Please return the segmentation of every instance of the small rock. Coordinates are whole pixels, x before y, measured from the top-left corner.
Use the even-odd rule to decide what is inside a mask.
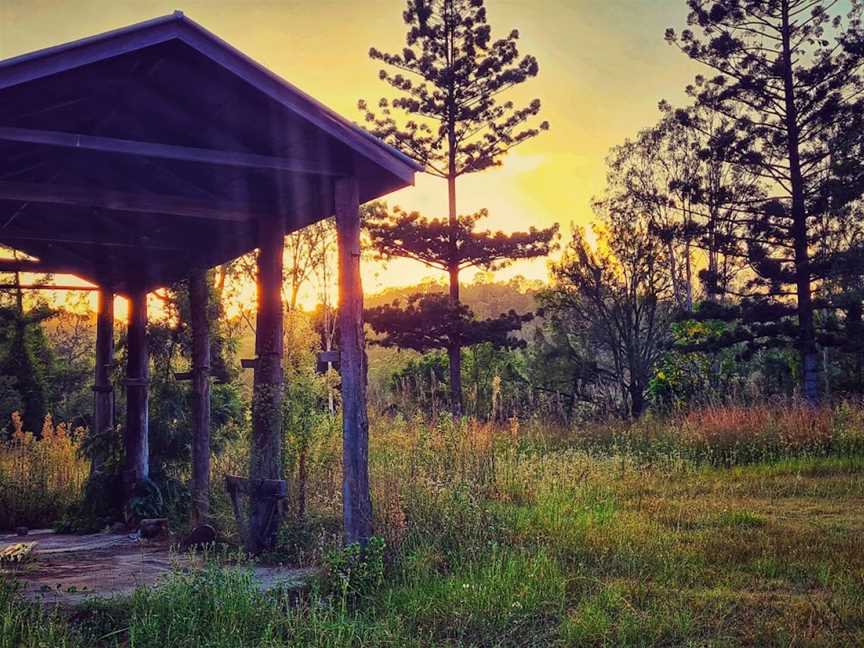
[[[181,548],[186,549],[199,548],[205,545],[211,544],[216,541],[216,532],[214,528],[207,524],[202,524],[192,530],[188,536],[181,541]]]
[[[28,535],[29,531],[28,527],[24,526],[18,526],[15,530],[17,535],[20,536],[24,536]]]
[[[121,534],[127,532],[127,527],[125,523],[119,522],[114,522],[109,528],[109,532],[113,534]]]

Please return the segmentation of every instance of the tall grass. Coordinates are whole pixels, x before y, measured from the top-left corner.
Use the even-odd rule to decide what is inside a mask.
[[[17,412],[12,414],[13,430],[9,441],[0,444],[0,529],[10,529],[16,526],[43,527],[52,525],[73,505],[80,500],[85,482],[89,472],[89,461],[81,455],[80,446],[84,433],[83,429],[69,430],[64,423],[54,424],[50,415],[46,417],[39,437],[30,432],[24,431],[21,419]]]
[[[631,424],[611,423],[589,425],[575,433],[577,445],[593,452],[624,453],[646,460],[681,459],[692,463],[726,467],[796,457],[850,456],[864,454],[864,408],[860,403],[844,402],[831,406],[815,408],[794,400],[784,402],[710,406],[665,417],[648,415]]]
[[[437,538],[441,547],[481,547],[490,538],[490,530],[502,523],[494,517],[494,507],[481,505],[492,501],[500,506],[536,503],[552,485],[562,488],[606,475],[641,469],[687,472],[704,467],[726,467],[823,457],[864,457],[864,406],[843,402],[832,407],[814,408],[792,401],[745,406],[721,405],[664,417],[648,416],[634,422],[601,422],[569,428],[556,426],[541,420],[490,422],[462,419],[372,415],[370,441],[370,479],[377,532],[394,549],[421,539]],[[341,540],[341,438],[338,424],[310,442],[307,460],[309,466],[307,516],[303,521],[294,517],[290,494],[297,493],[297,484],[290,483],[281,554],[273,558],[300,565],[315,564]],[[245,471],[246,448],[243,444],[232,447],[216,461],[214,483],[221,486],[223,474]],[[233,516],[225,494],[216,492],[215,513],[224,530],[233,528]]]
[[[635,422],[590,423],[568,429],[537,420],[485,423],[470,419],[455,421],[446,417],[430,421],[420,416],[409,418],[373,415],[370,454],[371,481],[379,528],[390,546],[398,546],[411,533],[421,532],[426,525],[424,510],[436,507],[439,499],[464,499],[463,515],[469,515],[471,499],[484,498],[515,503],[531,498],[534,481],[525,475],[540,454],[553,449],[582,454],[567,470],[584,470],[587,459],[616,457],[622,465],[632,462],[651,465],[710,466],[726,467],[791,458],[864,455],[864,406],[850,402],[814,409],[793,401],[742,406],[724,405],[663,417],[649,415]],[[89,464],[80,454],[81,430],[71,431],[47,417],[40,438],[21,429],[21,418],[14,414],[12,439],[0,446],[0,530],[22,525],[33,527],[53,524],[80,499]],[[311,440],[308,448],[307,519],[298,522],[292,498],[286,504],[286,545],[292,544],[290,560],[301,565],[318,562],[325,551],[338,542],[341,511],[341,442],[338,425],[324,426],[325,433]],[[222,485],[225,473],[245,474],[248,449],[246,440],[234,444],[214,459],[214,514],[216,523],[231,536],[234,518]],[[298,492],[298,484],[291,484],[292,496]],[[436,532],[434,521],[426,531]]]
[[[49,611],[36,604],[25,603],[18,595],[18,585],[14,582],[0,577],[0,648],[78,648],[85,645],[78,634],[69,628],[56,612]]]
[[[860,505],[864,482],[864,410],[853,403],[816,411],[790,404],[784,409],[719,407],[665,419],[649,418],[635,423],[564,429],[533,421],[488,424],[470,420],[373,417],[370,466],[376,533],[387,540],[386,580],[379,588],[355,601],[326,586],[301,595],[261,594],[248,570],[216,566],[172,575],[162,587],[139,590],[132,598],[92,607],[53,641],[57,645],[160,647],[185,646],[443,646],[862,645],[864,641],[864,513]],[[286,518],[280,552],[267,558],[295,564],[317,563],[340,543],[341,441],[336,427],[310,445],[307,519]],[[26,647],[65,628],[56,618],[38,616],[27,606],[0,608],[0,627],[11,627]],[[218,471],[243,472],[244,448],[239,444],[215,462]]]

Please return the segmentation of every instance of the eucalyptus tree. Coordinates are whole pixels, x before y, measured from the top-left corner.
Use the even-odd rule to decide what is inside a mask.
[[[630,213],[647,220],[650,232],[660,240],[666,249],[665,258],[676,304],[684,312],[693,312],[701,297],[714,302],[728,300],[743,269],[747,251],[744,243],[749,206],[760,194],[757,178],[747,168],[728,162],[723,134],[731,121],[699,106],[675,110],[663,101],[661,105],[662,117],[657,124],[641,131],[633,138],[612,149],[607,159],[607,185],[603,194],[594,202],[611,213]]]
[[[596,229],[597,245],[592,246],[581,229],[576,230],[560,261],[552,266],[552,285],[538,299],[552,328],[572,346],[572,340],[580,340],[580,345],[591,350],[591,362],[587,365],[583,355],[573,364],[574,399],[577,394],[576,386],[586,381],[595,387],[608,383],[618,388],[619,400],[633,418],[639,417],[647,407],[646,392],[650,379],[670,340],[670,328],[674,307],[673,287],[667,270],[666,247],[650,230],[649,221],[644,218],[632,218],[630,213],[601,213],[602,225]]]

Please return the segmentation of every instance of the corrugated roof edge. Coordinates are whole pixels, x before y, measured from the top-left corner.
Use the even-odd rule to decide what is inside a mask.
[[[425,171],[424,165],[392,146],[387,144],[356,124],[350,121],[256,61],[223,39],[188,17],[181,11],[176,11],[172,14],[158,17],[84,38],[37,50],[0,61],[0,70],[54,55],[85,46],[120,37],[145,29],[173,22],[179,23],[197,32],[242,59],[245,64],[249,65],[285,87],[300,98],[350,132],[363,138],[417,171]]]

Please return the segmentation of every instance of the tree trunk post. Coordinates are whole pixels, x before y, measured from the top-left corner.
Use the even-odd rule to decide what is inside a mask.
[[[641,417],[645,409],[645,400],[643,387],[638,383],[631,382],[628,388],[630,393],[630,399],[631,403],[630,412],[631,418],[635,420]]]
[[[195,526],[206,523],[209,515],[210,460],[210,328],[208,315],[209,291],[206,270],[196,270],[189,276],[189,290],[192,336],[192,386],[193,390],[192,407],[192,498],[193,502],[192,521]]]
[[[134,288],[129,295],[129,317],[127,337],[127,379],[126,383],[127,403],[126,429],[124,438],[125,456],[124,484],[127,502],[131,497],[136,483],[149,477],[148,401],[149,359],[146,335],[147,315],[147,292],[141,288]]]
[[[101,286],[98,292],[96,330],[95,366],[94,375],[94,410],[91,436],[95,437],[110,434],[114,426],[114,395],[111,380],[111,373],[114,355],[114,341],[113,336],[114,314],[113,309],[114,293],[110,287]],[[97,451],[91,458],[91,477],[103,470],[107,458],[104,453]],[[104,448],[103,444],[98,442],[96,448]]]
[[[451,155],[448,178],[448,204],[450,235],[450,253],[451,265],[448,270],[449,280],[449,304],[451,308],[456,308],[460,300],[459,268],[458,251],[456,236],[458,221],[456,202],[456,184],[455,157]],[[461,347],[456,337],[456,332],[452,331],[450,343],[447,348],[448,356],[451,399],[451,410],[454,416],[459,417],[463,414],[463,393],[461,375]],[[450,138],[450,150],[455,151],[455,134],[451,131]]]
[[[368,471],[368,438],[369,430],[366,393],[367,365],[363,324],[363,296],[360,269],[360,222],[358,188],[356,178],[337,179],[335,186],[335,206],[338,246],[339,270],[339,316],[341,387],[343,406],[343,508],[344,538],[346,543],[364,543],[372,536],[372,510]]]
[[[278,514],[273,499],[254,486],[262,480],[278,480],[282,478],[281,448],[283,379],[282,361],[283,343],[283,303],[282,294],[285,223],[283,216],[258,220],[257,290],[256,347],[257,360],[255,364],[252,411],[252,444],[250,456],[250,503],[248,535],[246,541],[247,551],[256,554],[275,546],[279,523]]]
[[[809,406],[818,406],[821,400],[820,360],[817,346],[812,299],[812,279],[809,255],[809,245],[805,183],[801,168],[800,149],[800,127],[796,103],[793,54],[791,42],[790,11],[787,3],[782,8],[781,54],[783,62],[784,99],[789,175],[792,197],[791,211],[798,323],[798,350],[801,362],[801,387],[804,400]]]

